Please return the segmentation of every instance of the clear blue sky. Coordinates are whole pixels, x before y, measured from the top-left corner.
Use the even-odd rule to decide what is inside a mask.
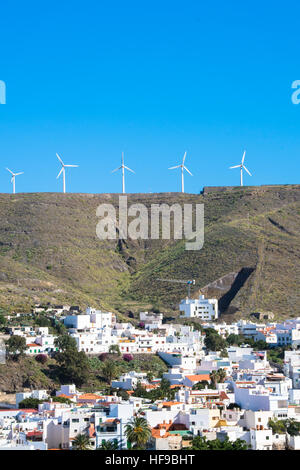
[[[174,0],[128,1],[43,1],[2,2],[0,21],[0,79],[7,83],[7,104],[0,107],[0,192],[11,192],[10,178],[4,167],[26,172],[16,182],[18,192],[61,191],[63,181],[55,179],[60,167],[55,155],[57,151],[67,163],[79,164],[80,168],[71,169],[67,176],[67,192],[120,192],[121,176],[110,171],[120,164],[121,150],[125,152],[126,164],[136,171],[136,175],[127,174],[126,185],[127,192],[146,192],[175,191],[180,189],[180,172],[167,170],[179,162],[187,149],[187,166],[194,175],[185,177],[186,192],[198,192],[205,185],[233,185],[239,183],[239,171],[227,168],[240,162],[243,150],[247,150],[245,163],[254,176],[245,175],[245,184],[258,185],[262,184],[299,183],[300,158],[300,107],[291,103],[292,82],[300,78],[300,56],[299,1],[181,1]]]

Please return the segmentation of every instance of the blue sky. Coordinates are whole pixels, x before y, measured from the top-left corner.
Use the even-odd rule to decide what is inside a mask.
[[[10,178],[4,167],[26,172],[16,182],[17,192],[62,191],[62,180],[55,180],[60,167],[54,153],[59,152],[66,163],[80,164],[80,168],[71,169],[67,176],[67,192],[120,192],[122,175],[110,172],[119,165],[122,149],[128,166],[135,170],[136,175],[126,174],[126,188],[128,192],[153,192],[176,191],[180,189],[180,171],[168,171],[168,167],[180,163],[183,153],[187,150],[187,166],[194,176],[185,176],[185,191],[198,193],[204,185],[233,185],[239,183],[239,171],[227,168],[240,162],[243,150],[247,150],[245,163],[254,176],[245,175],[245,185],[299,183],[300,130],[300,105],[291,104],[292,82],[300,78],[299,55],[299,2],[247,1],[143,1],[55,1],[49,2],[27,1],[6,2],[1,6],[0,27],[0,77],[7,85],[7,104],[0,106],[0,192],[11,192]]]

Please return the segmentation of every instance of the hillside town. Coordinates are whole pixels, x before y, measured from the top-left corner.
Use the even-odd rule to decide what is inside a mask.
[[[15,393],[15,403],[0,405],[0,450],[20,450],[125,449],[140,448],[148,450],[214,449],[249,450],[300,450],[300,316],[279,323],[270,321],[268,314],[263,318],[226,323],[218,318],[218,301],[200,295],[199,299],[183,299],[179,306],[181,314],[177,322],[167,323],[162,312],[140,312],[138,322],[121,322],[115,313],[102,311],[89,307],[82,313],[78,307],[35,305],[30,314],[32,318],[41,315],[52,319],[57,329],[55,334],[49,326],[26,325],[20,313],[6,327],[6,362],[18,360],[18,355],[46,361],[54,357],[62,357],[62,371],[65,366],[64,355],[77,353],[102,362],[106,372],[107,387],[86,391],[83,386],[67,380],[72,375],[66,375],[55,390],[41,389],[20,390]],[[142,371],[130,367],[130,363],[140,356],[159,359],[166,369],[157,375],[147,368]],[[117,364],[120,359],[128,363],[128,370],[118,374],[111,363]]]

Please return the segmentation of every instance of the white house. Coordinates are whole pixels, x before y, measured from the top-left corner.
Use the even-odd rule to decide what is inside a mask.
[[[205,299],[204,295],[200,295],[198,299],[191,299],[187,298],[181,301],[179,306],[179,310],[183,313],[182,318],[198,318],[204,321],[212,321],[218,318],[218,299]]]

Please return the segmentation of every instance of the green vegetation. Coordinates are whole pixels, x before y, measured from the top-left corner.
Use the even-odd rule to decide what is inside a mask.
[[[87,436],[83,434],[78,434],[74,439],[72,443],[72,449],[77,450],[90,450],[91,448],[90,442],[88,436]]]
[[[118,450],[119,445],[117,440],[113,439],[111,440],[109,440],[102,442],[101,446],[96,449],[97,450]]]
[[[227,346],[226,340],[221,337],[215,330],[211,328],[207,328],[206,330],[205,328],[205,335],[204,344],[208,351],[224,351]]]
[[[209,383],[208,381],[204,380],[203,381],[197,382],[197,383],[193,385],[192,389],[195,390],[202,390],[206,388],[206,387],[208,388],[210,384]]]
[[[6,342],[6,349],[8,357],[8,358],[12,356],[15,360],[17,360],[22,356],[23,356],[26,350],[26,341],[25,337],[14,335],[13,334]]]
[[[108,202],[118,206],[118,195],[44,194],[0,194],[0,217],[4,222],[0,229],[0,250],[1,270],[0,305],[7,313],[29,311],[33,302],[81,305],[94,305],[100,308],[117,311],[120,319],[126,321],[128,311],[136,315],[139,310],[163,311],[171,318],[178,317],[177,304],[187,293],[184,285],[158,282],[156,278],[196,279],[196,285],[191,292],[193,296],[199,295],[199,289],[205,287],[203,293],[211,297],[225,294],[231,289],[231,281],[224,281],[222,289],[215,289],[211,282],[231,273],[238,273],[243,268],[248,267],[254,270],[244,284],[239,288],[231,301],[227,314],[237,317],[248,315],[252,312],[273,311],[277,317],[294,316],[299,304],[299,293],[298,259],[299,255],[300,185],[282,185],[228,189],[198,195],[173,193],[163,194],[137,194],[128,196],[128,204],[139,202],[145,204],[149,209],[152,203],[160,204],[189,203],[205,205],[205,242],[203,248],[195,252],[185,250],[184,240],[128,240],[118,243],[112,240],[101,241],[94,235],[98,219],[95,211],[100,203]]]
[[[205,437],[196,436],[192,441],[191,449],[196,450],[235,450],[239,451],[244,450],[248,450],[248,445],[244,440],[238,439],[233,442],[229,441],[229,438],[227,437],[222,441],[218,439],[212,440],[207,441]]]
[[[220,368],[220,369],[212,371],[210,374],[211,384],[212,388],[214,388],[215,389],[218,383],[224,383],[224,382],[226,378],[226,372],[224,369]]]
[[[295,419],[279,420],[275,418],[274,420],[270,419],[268,423],[269,426],[272,430],[273,434],[283,434],[287,433],[291,436],[299,436],[300,434],[300,422],[296,421]]]
[[[125,427],[125,434],[128,441],[133,447],[138,450],[145,449],[146,444],[149,439],[151,435],[151,430],[148,424],[146,419],[141,417],[133,417]]]
[[[38,409],[38,405],[44,401],[34,398],[26,398],[19,403],[19,408],[22,409]]]
[[[102,390],[112,394],[115,390],[110,391],[109,385],[102,373],[102,369],[106,361],[102,362],[98,357],[89,357],[82,353],[67,348],[67,353],[61,352],[47,358],[47,362],[40,362],[36,360],[36,356],[29,356],[23,355],[19,356],[17,361],[12,354],[5,364],[0,364],[0,392],[3,391],[12,393],[21,391],[25,388],[37,389],[58,390],[61,384],[68,383],[73,377],[78,387],[83,391],[88,392],[93,392],[96,390]],[[149,355],[145,354],[135,355],[133,360],[128,363],[115,354],[108,355],[107,361],[112,361],[117,368],[117,375],[133,370],[140,372],[148,372],[154,376],[161,376],[163,372],[167,372],[167,367],[163,361],[157,356]],[[116,394],[126,397],[127,395],[126,391],[119,390]]]
[[[121,355],[119,345],[111,345],[109,348],[109,352],[110,354],[115,353],[119,356]]]
[[[57,376],[62,384],[70,383],[74,383],[79,387],[88,381],[90,374],[90,364],[87,355],[82,351],[78,352],[76,340],[67,334],[63,334],[56,338],[54,344],[60,350],[55,355],[55,359],[59,366],[56,371]]]
[[[163,378],[160,383],[159,387],[148,391],[142,386],[140,382],[138,382],[136,387],[134,391],[134,396],[139,397],[150,399],[152,401],[165,399],[169,400],[173,400],[175,395],[175,389],[170,387],[170,383],[167,379]]]

